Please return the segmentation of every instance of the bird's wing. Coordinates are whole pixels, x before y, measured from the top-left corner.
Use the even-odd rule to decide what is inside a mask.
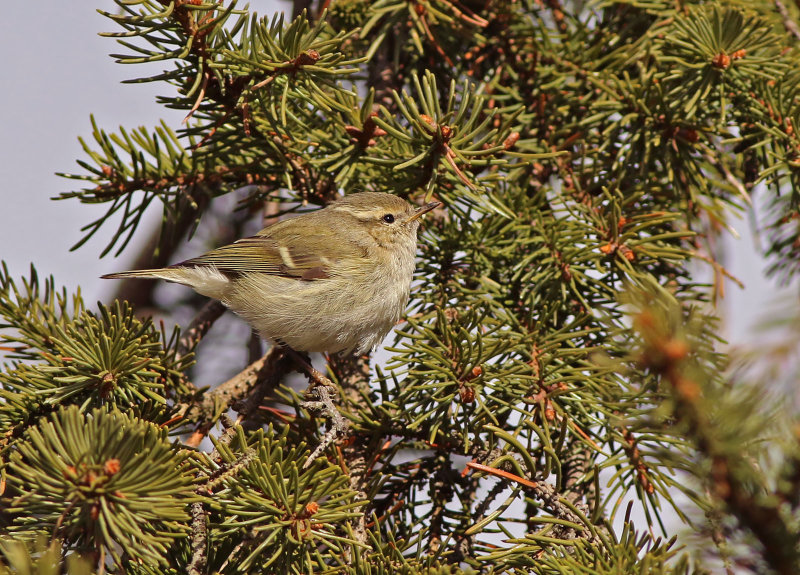
[[[343,246],[337,239],[312,233],[304,234],[302,238],[294,234],[281,234],[280,240],[265,235],[261,234],[239,240],[195,258],[182,262],[176,266],[213,266],[223,273],[235,275],[246,273],[261,273],[303,280],[325,279],[331,276],[331,267],[336,265],[347,253],[347,246]]]

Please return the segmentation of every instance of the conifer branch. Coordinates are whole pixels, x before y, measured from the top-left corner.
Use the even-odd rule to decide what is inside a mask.
[[[137,309],[121,304],[92,308],[33,274],[19,285],[0,272],[0,456],[0,566],[26,572],[72,569],[58,559],[88,553],[95,570],[159,572],[447,572],[462,569],[523,573],[684,573],[720,566],[793,574],[800,566],[797,438],[786,431],[797,418],[790,401],[772,402],[746,369],[727,376],[735,352],[719,341],[720,328],[707,303],[718,295],[695,270],[698,262],[708,263],[722,287],[721,237],[739,210],[756,220],[755,184],[771,190],[763,220],[769,271],[788,283],[798,278],[800,124],[797,7],[778,0],[738,3],[616,2],[405,0],[292,2],[293,16],[260,17],[232,2],[118,0],[113,20],[122,64],[161,63],[163,71],[130,80],[161,85],[159,103],[184,112],[184,123],[107,132],[95,122],[75,179],[84,187],[61,196],[106,206],[105,214],[89,224],[79,245],[113,221],[107,252],[140,243],[142,215],[155,202],[163,208],[162,236],[150,238],[135,267],[168,266],[181,240],[195,232],[215,247],[239,239],[266,201],[280,199],[320,205],[351,191],[388,191],[417,203],[435,198],[443,204],[420,228],[411,302],[384,362],[329,356],[326,374],[276,347],[263,354],[257,336],[247,342],[248,368],[214,389],[198,390],[186,378],[195,347],[223,308],[212,303],[179,336],[138,318],[152,306],[152,284],[120,285]],[[714,543],[696,555],[678,539],[654,539],[655,529],[669,533],[668,510]],[[5,543],[40,533],[57,534],[51,547],[9,547]],[[307,398],[288,376],[298,368],[310,378]],[[189,445],[215,444],[209,455],[169,438],[190,432]],[[200,354],[198,369],[212,368],[217,354]],[[180,310],[202,307],[197,298],[181,300]],[[630,498],[622,527],[616,520],[624,499]],[[229,408],[238,412],[238,425],[226,420]]]
[[[739,454],[733,454],[722,448],[722,442],[710,420],[709,407],[703,397],[704,384],[687,375],[685,364],[691,351],[686,342],[664,331],[665,327],[650,310],[643,310],[636,319],[636,323],[647,345],[640,361],[649,368],[660,374],[668,384],[675,401],[674,417],[687,426],[690,437],[710,466],[709,488],[713,497],[725,504],[726,508],[739,520],[741,526],[751,532],[764,548],[764,560],[778,573],[785,575],[797,572],[800,568],[800,555],[794,542],[795,536],[775,504],[768,504],[767,493],[759,494],[753,492],[754,487],[748,479],[754,475],[748,462]]]

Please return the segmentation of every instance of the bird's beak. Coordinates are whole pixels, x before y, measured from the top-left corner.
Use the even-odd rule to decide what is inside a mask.
[[[415,212],[406,222],[411,222],[419,218],[426,213],[442,205],[442,202],[431,202],[417,208]]]

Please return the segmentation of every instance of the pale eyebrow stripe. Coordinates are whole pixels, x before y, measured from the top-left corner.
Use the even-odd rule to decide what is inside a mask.
[[[360,220],[365,220],[371,218],[373,214],[372,210],[354,210],[350,207],[339,206],[339,207],[329,208],[334,211],[346,213]]]

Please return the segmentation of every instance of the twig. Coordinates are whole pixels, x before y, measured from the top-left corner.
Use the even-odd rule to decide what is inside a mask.
[[[249,464],[257,455],[257,451],[253,448],[248,448],[236,461],[225,464],[221,464],[220,467],[210,474],[206,481],[198,491],[203,488],[207,494],[212,494],[215,488],[219,485],[226,479],[230,478],[238,474],[242,469],[246,468]]]
[[[443,529],[447,512],[447,507],[454,495],[454,484],[460,479],[454,476],[451,457],[446,452],[438,451],[433,459],[435,470],[429,484],[429,491],[431,503],[431,508],[428,531],[429,535],[429,549],[431,553],[436,554],[441,550]]]
[[[365,546],[370,544],[368,526],[375,504],[368,495],[371,472],[386,448],[385,435],[382,430],[375,429],[361,441],[352,442],[341,447],[341,460],[349,479],[349,485],[357,494],[356,499],[368,502],[360,509],[358,518],[353,522],[353,533],[356,541]],[[342,394],[342,403],[348,411],[354,406],[355,411],[368,409],[368,401],[370,373],[369,360],[367,356],[358,357],[339,355],[329,357],[328,363],[331,372],[335,374]]]
[[[208,530],[206,509],[202,502],[195,502],[190,505],[191,525],[190,543],[192,554],[187,570],[188,575],[205,575],[207,571]],[[236,430],[228,415],[223,415],[220,420],[225,430],[214,449],[209,457],[212,462],[219,457],[218,444],[228,445],[236,434]],[[212,476],[195,491],[200,495],[203,490],[208,491]]]
[[[720,559],[722,560],[726,575],[734,575],[730,553],[727,545],[727,541],[723,530],[721,514],[719,510],[711,509],[706,514],[711,530],[711,538],[715,545],[719,554]],[[706,490],[706,495],[710,497],[710,493]]]
[[[283,356],[282,350],[274,346],[262,357],[251,364],[241,372],[208,393],[203,402],[204,407],[220,403],[230,406],[238,400],[244,398],[265,372],[273,368]]]
[[[467,463],[467,467],[486,472],[496,476],[516,482],[535,498],[542,502],[543,507],[553,516],[573,524],[586,526],[581,534],[568,527],[559,530],[558,537],[566,540],[581,537],[593,542],[597,537],[591,525],[583,512],[565,498],[560,497],[554,486],[544,481],[533,481],[526,477],[522,477],[502,469],[490,467],[473,461]],[[474,533],[479,523],[466,531],[468,535]],[[485,456],[480,458],[489,461],[493,458]],[[520,467],[524,464],[519,461]],[[510,454],[505,454],[507,458]]]
[[[323,437],[319,444],[303,465],[303,469],[308,468],[314,460],[320,456],[335,440],[348,436],[349,424],[339,412],[332,398],[332,394],[337,394],[337,388],[330,379],[316,369],[299,353],[292,349],[287,347],[286,352],[292,359],[300,370],[309,378],[310,386],[306,393],[314,396],[318,400],[306,401],[301,404],[304,408],[324,414],[330,422],[330,427]]]
[[[187,568],[188,575],[205,575],[207,568],[207,516],[202,502],[196,502],[191,504],[190,508],[191,522],[191,548],[192,554],[190,562]]]
[[[331,391],[335,391],[335,387],[319,386],[314,386],[311,392],[318,397],[320,401],[306,401],[302,405],[308,409],[318,411],[327,416],[330,421],[330,427],[326,432],[319,444],[303,465],[303,469],[307,469],[313,462],[317,458],[333,443],[337,440],[346,437],[349,433],[350,425],[339,412],[331,397]]]
[[[278,385],[282,376],[289,372],[290,360],[285,354],[285,350],[278,348],[280,355],[274,362],[267,363],[257,374],[255,384],[244,398],[233,403],[232,408],[240,414],[236,422],[242,424],[245,428],[252,429],[260,426],[264,412],[260,408],[266,395]]]
[[[210,391],[204,394],[198,402],[190,406],[185,406],[187,418],[202,422],[198,429],[186,443],[191,446],[197,446],[216,422],[216,415],[223,412],[237,402],[246,398],[259,383],[266,380],[277,381],[289,370],[288,363],[280,361],[284,358],[283,351],[279,348],[273,347],[261,358],[251,364],[237,375]],[[248,413],[252,412],[249,403],[246,408]]]
[[[221,445],[228,446],[237,433],[236,426],[229,416],[224,413],[220,418],[220,422],[224,429],[223,433],[217,440],[214,448],[209,456],[210,460],[214,461],[220,458],[219,447]]]
[[[246,537],[241,540],[231,552],[228,557],[225,561],[220,567],[218,573],[224,573],[230,561],[234,559],[238,554],[246,545],[251,543],[250,537]]]
[[[781,17],[784,26],[789,33],[797,39],[800,39],[800,29],[781,0],[773,0],[777,11]]]
[[[586,481],[587,477],[592,478],[589,474],[592,467],[592,448],[579,438],[575,438],[565,450],[569,454],[562,464],[562,475],[564,479],[562,494],[563,498],[577,508],[588,518],[592,518],[592,510],[601,494],[596,490],[594,481]],[[641,460],[641,467],[636,468],[642,475],[638,476],[643,485],[646,481],[645,491],[653,488],[647,477],[647,469]],[[596,525],[596,531],[611,535],[603,523]],[[563,535],[564,526],[555,526],[555,530]]]
[[[502,492],[507,488],[507,484],[499,480],[481,500],[481,502],[476,507],[472,517],[473,524],[477,524],[482,522],[489,507]],[[472,537],[475,533],[469,533],[468,536]],[[465,470],[470,468],[469,464]]]
[[[206,334],[213,324],[227,309],[222,303],[216,300],[212,300],[205,304],[186,329],[178,343],[176,360],[187,354]]]

